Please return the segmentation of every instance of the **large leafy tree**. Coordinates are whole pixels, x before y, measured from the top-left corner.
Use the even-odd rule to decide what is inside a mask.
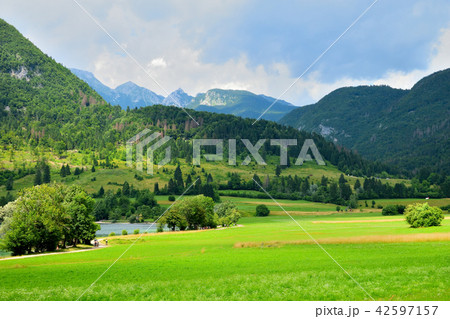
[[[69,220],[65,229],[65,240],[75,246],[79,243],[83,243],[88,244],[95,236],[96,231],[100,228],[98,224],[94,223],[93,210],[95,201],[90,197],[78,186],[73,186],[66,190],[63,206],[65,212]]]
[[[165,216],[161,221],[162,224],[167,224],[169,228],[175,229],[177,227],[181,230],[186,229],[195,230],[199,228],[208,227],[217,228],[217,216],[214,212],[214,202],[210,197],[206,197],[202,195],[192,197],[186,198],[175,203]]]
[[[58,186],[51,187],[47,185],[42,185],[24,190],[21,195],[16,201],[13,213],[8,222],[8,227],[1,230],[4,232],[3,246],[15,255],[34,252],[39,252],[47,250],[54,250],[63,236],[64,232],[64,226],[67,220],[67,216],[62,208],[63,196],[63,192],[62,187]]]
[[[87,242],[94,237],[98,227],[91,216],[94,204],[93,200],[77,186],[68,187],[61,185],[51,185],[46,184],[26,189],[21,192],[19,197],[11,206],[12,214],[5,214],[5,219],[2,226],[1,232],[3,236],[2,247],[16,255],[29,253],[55,250],[59,243],[63,245],[67,242],[74,244],[81,242]]]
[[[235,204],[231,202],[227,201],[226,202],[219,204],[215,206],[214,211],[217,215],[219,219],[219,224],[220,224],[225,227],[237,223],[241,216]]]

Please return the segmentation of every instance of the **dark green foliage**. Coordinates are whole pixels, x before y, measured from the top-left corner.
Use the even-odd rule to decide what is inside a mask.
[[[122,188],[122,194],[125,196],[129,196],[130,194],[130,186],[128,182],[126,181],[125,181]]]
[[[71,171],[69,165],[70,164],[66,164],[65,169],[65,175],[67,176],[71,175]]]
[[[13,185],[14,181],[12,174],[8,179],[6,183],[6,190],[9,191],[13,189]]]
[[[398,214],[398,210],[396,206],[397,205],[389,205],[385,207],[384,207],[382,211],[382,215],[388,216],[392,215],[396,215]]]
[[[126,230],[122,230],[122,235],[128,235],[128,232]]]
[[[174,179],[175,187],[177,188],[177,192],[179,192],[183,190],[184,188],[184,184],[181,170],[179,165],[178,165],[174,172]]]
[[[429,206],[428,203],[420,204],[419,203],[412,205],[408,205],[405,211],[406,220],[413,228],[422,227],[439,226],[444,218],[444,214],[440,208],[436,207]]]
[[[8,203],[12,201],[14,201],[15,198],[12,196],[10,192],[7,192],[6,196],[4,196],[0,197],[0,207],[3,206],[4,206]]]
[[[388,205],[382,209],[382,215],[387,215],[385,216],[394,215],[399,215],[403,214],[406,208],[404,205]]]
[[[50,167],[48,164],[44,163],[43,162],[41,167],[42,173],[42,182],[47,184],[50,183],[51,180]]]
[[[168,200],[173,202],[174,200],[175,202],[175,196],[173,195],[169,195]]]
[[[208,183],[204,185],[201,188],[200,194],[202,194],[207,197],[210,197],[215,202],[220,202],[220,198],[218,192],[213,186],[212,184],[208,184]]]
[[[37,169],[36,172],[34,179],[34,184],[35,186],[43,184],[42,183],[42,179],[41,170],[39,169]]]
[[[62,165],[61,169],[60,170],[60,176],[62,177],[66,177],[66,172],[65,165]]]
[[[260,217],[264,217],[269,215],[270,213],[270,211],[266,205],[262,204],[256,206],[256,216]]]
[[[427,178],[431,171],[450,173],[450,139],[448,135],[450,128],[448,104],[450,100],[450,69],[437,72],[422,79],[410,90],[399,90],[384,86],[365,86],[341,88],[330,93],[315,104],[298,108],[283,117],[279,122],[297,128],[326,135],[331,140],[336,139],[339,144],[357,151],[369,159],[392,163],[411,172],[421,167],[426,169],[419,171],[421,181]]]
[[[442,191],[445,197],[450,197],[450,176],[447,176],[445,182],[442,183],[441,188]]]
[[[280,176],[281,172],[281,167],[278,165],[277,164],[275,171],[276,176]]]
[[[101,186],[98,192],[97,197],[101,198],[102,197],[103,197],[105,192],[103,186]]]
[[[44,161],[39,161],[36,165],[34,181],[34,185],[40,185],[44,183],[50,183],[51,176],[50,175],[50,168],[48,164]]]

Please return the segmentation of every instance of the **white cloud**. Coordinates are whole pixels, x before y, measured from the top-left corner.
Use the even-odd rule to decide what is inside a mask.
[[[291,72],[292,66],[287,63],[282,55],[260,60],[269,62],[255,64],[252,55],[239,47],[240,34],[232,33],[230,38],[224,37],[230,33],[228,26],[240,19],[247,21],[246,17],[239,16],[249,1],[220,1],[200,0],[193,2],[170,0],[164,2],[137,0],[133,2],[101,0],[93,2],[84,0],[80,2],[141,65],[145,67],[164,89],[160,87],[138,66],[101,30],[74,3],[55,0],[37,0],[32,2],[21,0],[12,1],[0,0],[2,15],[15,25],[44,51],[66,65],[91,71],[108,86],[115,87],[127,81],[131,81],[164,95],[180,87],[192,95],[212,88],[241,89],[277,97],[289,87],[299,74]],[[440,39],[429,50],[428,67],[408,71],[388,70],[380,77],[371,77],[344,76],[330,83],[328,75],[317,65],[291,88],[282,98],[294,104],[301,105],[316,101],[338,87],[366,84],[385,84],[399,88],[409,88],[422,77],[438,70],[450,67],[450,29],[442,29]],[[206,56],[219,40],[233,48],[231,58],[218,61]],[[427,1],[421,1],[414,7],[413,15],[421,19],[426,16]],[[338,44],[348,48],[353,42],[345,42],[347,38]],[[293,40],[303,44],[300,31],[297,38]],[[338,46],[329,53],[341,52]],[[426,33],[428,38],[436,35],[430,34]],[[323,59],[331,58],[328,54]]]
[[[163,57],[159,58],[157,58],[152,60],[149,65],[149,67],[154,67],[159,68],[157,67],[163,68],[167,67],[167,64]]]

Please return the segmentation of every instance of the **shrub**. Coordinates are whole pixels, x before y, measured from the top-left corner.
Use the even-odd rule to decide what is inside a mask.
[[[400,215],[404,213],[406,207],[403,205],[389,205],[385,207],[384,207],[382,211],[382,215],[388,216],[389,215]]]
[[[407,206],[401,205],[396,205],[398,213],[399,214],[404,214],[406,207]]]
[[[111,237],[116,236],[115,232],[111,232],[109,235],[109,237]]]
[[[270,211],[266,205],[262,204],[256,207],[256,216],[265,217],[263,216],[268,216],[270,213]]]
[[[382,211],[382,215],[387,216],[395,215],[399,214],[398,212],[397,205],[389,205],[385,207],[384,207]]]
[[[379,204],[377,206],[378,209],[383,209],[383,206]]]
[[[140,230],[139,229],[135,229],[133,232],[134,235],[135,233],[135,235],[140,233]]]
[[[122,235],[128,235],[128,232],[126,230],[122,230]]]
[[[413,228],[422,227],[439,226],[444,218],[443,212],[440,208],[436,207],[432,207],[428,205],[428,203],[421,204],[417,203],[412,205],[408,205],[405,211],[406,220]]]
[[[130,223],[136,223],[137,220],[136,215],[132,214],[134,215],[129,216],[128,220],[129,222]]]
[[[173,202],[174,200],[175,202],[175,196],[174,195],[170,195],[168,198],[168,200]]]
[[[341,209],[341,207],[340,206],[336,206],[336,210],[338,213]]]

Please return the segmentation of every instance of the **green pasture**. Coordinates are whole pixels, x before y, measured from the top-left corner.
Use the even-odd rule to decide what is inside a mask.
[[[241,227],[193,232],[167,233],[143,236],[123,256],[95,285],[84,294],[81,300],[370,300],[369,296],[364,292],[314,243],[296,223],[286,216],[270,216],[263,218],[250,217],[240,219]],[[382,216],[378,213],[359,213],[295,216],[296,221],[312,236],[321,243],[323,248],[376,300],[449,300],[450,247],[449,242],[450,220],[444,220],[442,226],[423,229],[410,229],[402,216]],[[111,237],[109,247],[85,252],[43,256],[22,259],[0,260],[0,300],[75,300],[136,240],[135,236]]]

